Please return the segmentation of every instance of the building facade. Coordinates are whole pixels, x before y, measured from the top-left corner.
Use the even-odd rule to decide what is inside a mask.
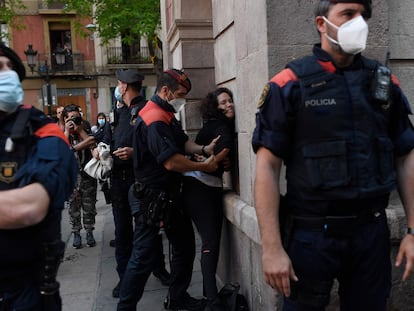
[[[248,297],[251,310],[281,310],[281,297],[264,283],[262,271],[260,237],[253,203],[253,187],[255,171],[255,156],[251,147],[251,137],[254,126],[257,106],[264,85],[289,62],[311,52],[312,45],[320,40],[314,24],[313,9],[318,0],[280,0],[276,1],[254,0],[161,0],[164,58],[164,68],[171,67],[183,68],[190,75],[194,86],[188,98],[183,124],[189,133],[195,133],[201,124],[197,111],[197,105],[204,96],[218,86],[228,87],[234,92],[238,143],[238,180],[236,189],[225,196],[225,225],[223,229],[222,245],[218,275],[222,282],[236,281],[240,283],[242,292]],[[367,49],[363,54],[384,62],[387,51],[391,53],[390,66],[401,82],[401,86],[410,101],[414,105],[414,90],[411,86],[414,82],[414,21],[411,17],[414,12],[414,3],[410,0],[373,0],[373,17],[369,22],[370,32]],[[393,287],[388,310],[409,310],[414,303],[413,290],[413,280],[401,284],[402,269],[393,269]],[[393,243],[391,259],[394,263],[400,239],[405,233],[406,226],[403,211],[397,195],[394,195],[387,210]],[[337,297],[334,290],[330,310],[338,310]]]
[[[143,86],[143,93],[149,98],[155,88],[156,79],[154,67],[144,40],[139,39],[131,45],[122,44],[121,39],[115,40],[103,46],[95,29],[92,18],[81,21],[88,36],[82,36],[76,28],[80,19],[75,12],[65,11],[63,1],[50,2],[42,0],[23,1],[25,8],[18,11],[20,23],[25,26],[21,29],[12,28],[2,24],[1,31],[8,33],[8,38],[5,43],[16,51],[27,67],[27,78],[22,82],[25,94],[24,103],[33,105],[51,116],[55,116],[57,106],[64,106],[68,104],[74,104],[80,106],[85,118],[95,124],[97,112],[109,113],[113,107],[114,102],[113,91],[116,85],[115,70],[120,69],[134,68],[146,76]]]

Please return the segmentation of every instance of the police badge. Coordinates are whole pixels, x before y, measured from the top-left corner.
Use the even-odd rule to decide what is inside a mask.
[[[0,163],[0,181],[5,183],[9,184],[14,181],[15,176],[18,168],[18,163],[16,162],[4,162]]]
[[[268,84],[267,83],[263,90],[258,103],[258,109],[260,109],[263,105],[265,101],[267,95],[270,89],[270,85]]]

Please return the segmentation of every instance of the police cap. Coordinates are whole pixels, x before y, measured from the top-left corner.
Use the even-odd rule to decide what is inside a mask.
[[[175,69],[169,69],[163,72],[165,73],[172,77],[181,85],[187,90],[187,93],[189,93],[191,89],[191,82],[187,75],[185,74],[183,70]]]
[[[18,74],[20,81],[24,80],[26,73],[25,68],[19,56],[13,50],[8,47],[3,44],[5,43],[0,42],[0,56],[3,56],[9,58],[12,63],[13,67],[12,69]]]
[[[130,84],[133,83],[140,82],[144,80],[144,75],[140,74],[138,71],[131,69],[120,69],[116,71],[116,76],[118,80],[124,83]]]
[[[358,3],[364,5],[365,8],[367,12],[367,17],[370,18],[372,13],[372,1],[370,0],[329,0],[329,2],[333,4],[342,3]]]

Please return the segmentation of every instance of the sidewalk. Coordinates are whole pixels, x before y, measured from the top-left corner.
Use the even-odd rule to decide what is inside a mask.
[[[85,232],[81,231],[84,247],[80,249],[73,249],[72,244],[72,239],[69,221],[68,210],[64,210],[62,216],[62,238],[67,244],[63,262],[59,268],[58,279],[61,285],[61,294],[63,302],[63,311],[115,311],[118,299],[112,298],[112,290],[118,282],[118,277],[115,269],[116,265],[114,254],[115,249],[109,246],[109,241],[114,238],[114,229],[111,205],[105,204],[103,193],[98,190],[97,203],[96,227],[94,233],[97,245],[91,248],[85,246]],[[164,310],[163,304],[168,288],[162,285],[156,278],[151,275],[148,281],[142,298],[138,305],[136,310],[149,311],[160,311]],[[200,297],[202,293],[202,278],[200,269],[199,240],[197,240],[197,254],[194,266],[192,282],[188,292],[195,297]],[[164,253],[168,262],[168,241],[164,234]],[[169,266],[167,262],[167,270]]]

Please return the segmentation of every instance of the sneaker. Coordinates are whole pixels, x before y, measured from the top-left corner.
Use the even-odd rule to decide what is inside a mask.
[[[87,232],[86,235],[86,242],[88,247],[94,247],[96,245],[96,241],[95,240],[92,232]]]
[[[120,288],[120,282],[121,284],[120,280],[118,283],[112,291],[112,297],[115,298],[119,298]]]
[[[171,276],[169,272],[163,267],[163,268],[156,271],[153,271],[153,275],[157,278],[159,279],[162,284],[162,285],[167,286],[171,285]]]
[[[74,232],[73,243],[73,248],[78,249],[82,248],[82,244],[81,237],[79,232]]]
[[[164,308],[167,310],[180,311],[178,310],[198,311],[202,311],[206,308],[207,300],[205,299],[198,299],[194,298],[187,294],[184,299],[180,301],[176,301],[171,299],[167,296],[164,301]]]

